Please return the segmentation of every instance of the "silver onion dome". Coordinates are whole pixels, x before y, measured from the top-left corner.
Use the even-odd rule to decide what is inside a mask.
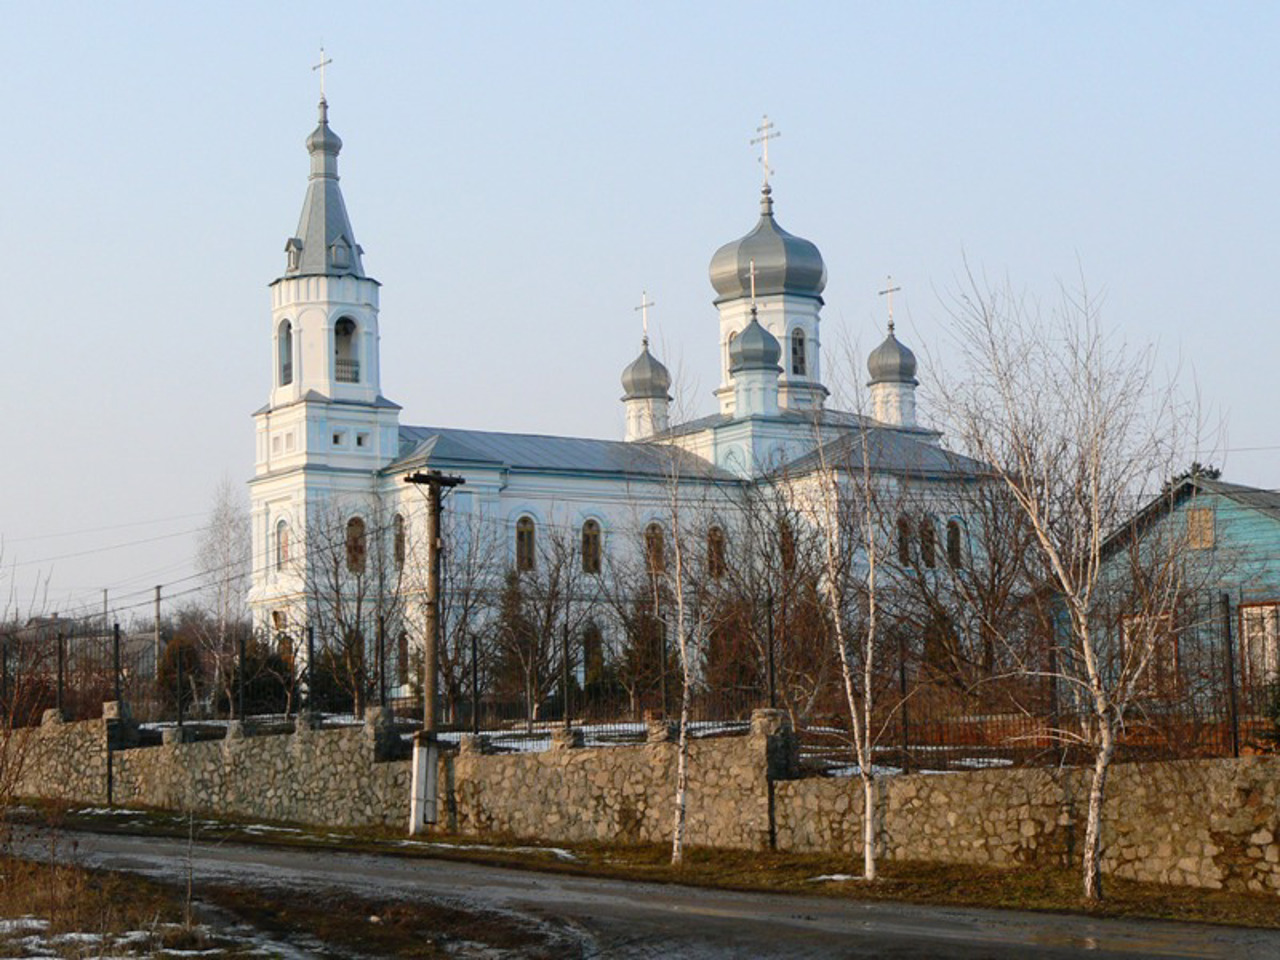
[[[639,356],[625,368],[620,381],[624,389],[624,400],[644,398],[667,398],[671,383],[671,377],[666,367],[651,354],[646,340]]]
[[[711,282],[717,293],[716,303],[751,296],[751,262],[755,264],[755,289],[757,295],[791,294],[818,298],[825,287],[826,279],[825,265],[816,245],[809,241],[792,235],[781,228],[774,219],[770,185],[766,184],[762,190],[761,215],[757,224],[747,235],[720,248],[712,258],[709,270]]]
[[[919,384],[916,379],[917,361],[912,351],[898,341],[891,329],[883,342],[870,353],[867,364],[871,379],[870,383],[906,383],[914,385]]]
[[[779,362],[781,355],[781,348],[777,339],[759,324],[753,313],[751,321],[743,331],[732,339],[729,352],[731,372],[754,369],[768,369],[779,370]]]

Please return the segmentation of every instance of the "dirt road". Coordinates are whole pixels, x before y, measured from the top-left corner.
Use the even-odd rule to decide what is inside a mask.
[[[937,908],[812,897],[740,893],[522,871],[458,862],[229,844],[194,844],[172,839],[77,833],[75,858],[84,865],[139,873],[161,880],[185,878],[189,861],[197,884],[241,884],[268,891],[283,900],[344,891],[353,895],[436,903],[501,917],[540,929],[545,948],[537,954],[561,957],[641,958],[926,957],[951,958],[1181,957],[1280,958],[1280,933],[1186,924],[1108,920],[1037,913]]]

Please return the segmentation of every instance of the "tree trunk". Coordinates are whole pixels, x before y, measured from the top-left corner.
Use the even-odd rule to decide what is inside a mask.
[[[1113,723],[1109,714],[1100,717],[1100,745],[1095,758],[1093,779],[1090,790],[1083,858],[1083,884],[1085,899],[1096,902],[1102,900],[1101,859],[1102,851],[1101,822],[1107,778],[1115,747]]]
[[[873,881],[877,878],[876,844],[876,831],[875,827],[877,812],[875,784],[874,778],[864,771],[862,777],[864,797],[863,824],[864,859],[864,880]]]
[[[672,865],[679,866],[682,862],[686,817],[688,774],[689,698],[688,671],[685,671],[685,680],[683,693],[678,744],[677,777],[673,830]]]

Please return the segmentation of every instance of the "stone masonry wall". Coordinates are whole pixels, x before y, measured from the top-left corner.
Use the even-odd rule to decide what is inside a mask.
[[[454,766],[457,830],[474,834],[496,833],[561,842],[612,840],[627,842],[669,841],[673,823],[678,745],[660,731],[652,730],[646,746],[587,749],[560,748],[540,753],[488,756],[464,748]],[[768,765],[786,761],[778,759],[777,741],[787,739],[780,718],[771,711],[759,711],[748,736],[691,741],[689,752],[689,786],[686,810],[686,838],[690,844],[762,850],[770,845]]]
[[[119,804],[205,811],[233,816],[346,827],[393,825],[407,822],[410,768],[408,760],[375,762],[375,748],[367,727],[314,730],[303,727],[293,734],[165,745],[115,753],[114,801]]]
[[[1116,765],[1111,771],[1103,817],[1104,871],[1119,876],[1155,882],[1280,893],[1280,757],[1251,757],[1238,759]],[[895,777],[878,782],[880,819],[877,831],[882,855],[889,858],[1004,865],[1027,863],[1076,863],[1083,838],[1090,771],[1026,769]],[[861,852],[863,796],[859,779],[811,779],[775,783],[776,834],[779,850]]]
[[[30,732],[19,795],[100,804],[107,800],[109,737],[114,802],[334,826],[403,825],[408,815],[410,763],[389,757],[394,738],[376,715],[362,728],[312,729],[304,722],[294,734],[247,737],[232,735],[222,741],[131,748],[127,725],[109,718],[67,725],[52,717]],[[1280,756],[1117,766],[1111,772],[1103,827],[1105,872],[1155,882],[1280,893]],[[666,841],[670,837],[677,748],[664,724],[655,724],[648,744],[586,750],[560,735],[553,750],[535,754],[486,755],[475,740],[441,756],[439,804],[445,826],[477,837],[496,834],[555,842],[591,840]],[[1001,865],[1078,862],[1090,771],[1027,769],[905,776],[878,780],[878,843],[885,858]],[[687,841],[692,845],[860,854],[863,792],[858,778],[796,778],[794,742],[777,712],[760,711],[748,736],[697,740],[691,744]]]

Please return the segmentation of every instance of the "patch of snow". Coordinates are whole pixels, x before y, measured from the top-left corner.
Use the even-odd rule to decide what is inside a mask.
[[[460,844],[432,841],[399,840],[396,844],[403,847],[480,851],[491,852],[507,852],[551,855],[562,861],[573,862],[579,860],[573,853],[562,848],[550,847],[526,846],[507,847],[485,844]]]
[[[32,917],[23,917],[14,919],[0,920],[0,935],[5,935],[24,932],[45,930],[48,926],[48,921]]]
[[[815,882],[844,882],[861,879],[855,875],[845,874],[830,874],[828,875],[822,875],[810,878],[806,882],[814,883]]]

